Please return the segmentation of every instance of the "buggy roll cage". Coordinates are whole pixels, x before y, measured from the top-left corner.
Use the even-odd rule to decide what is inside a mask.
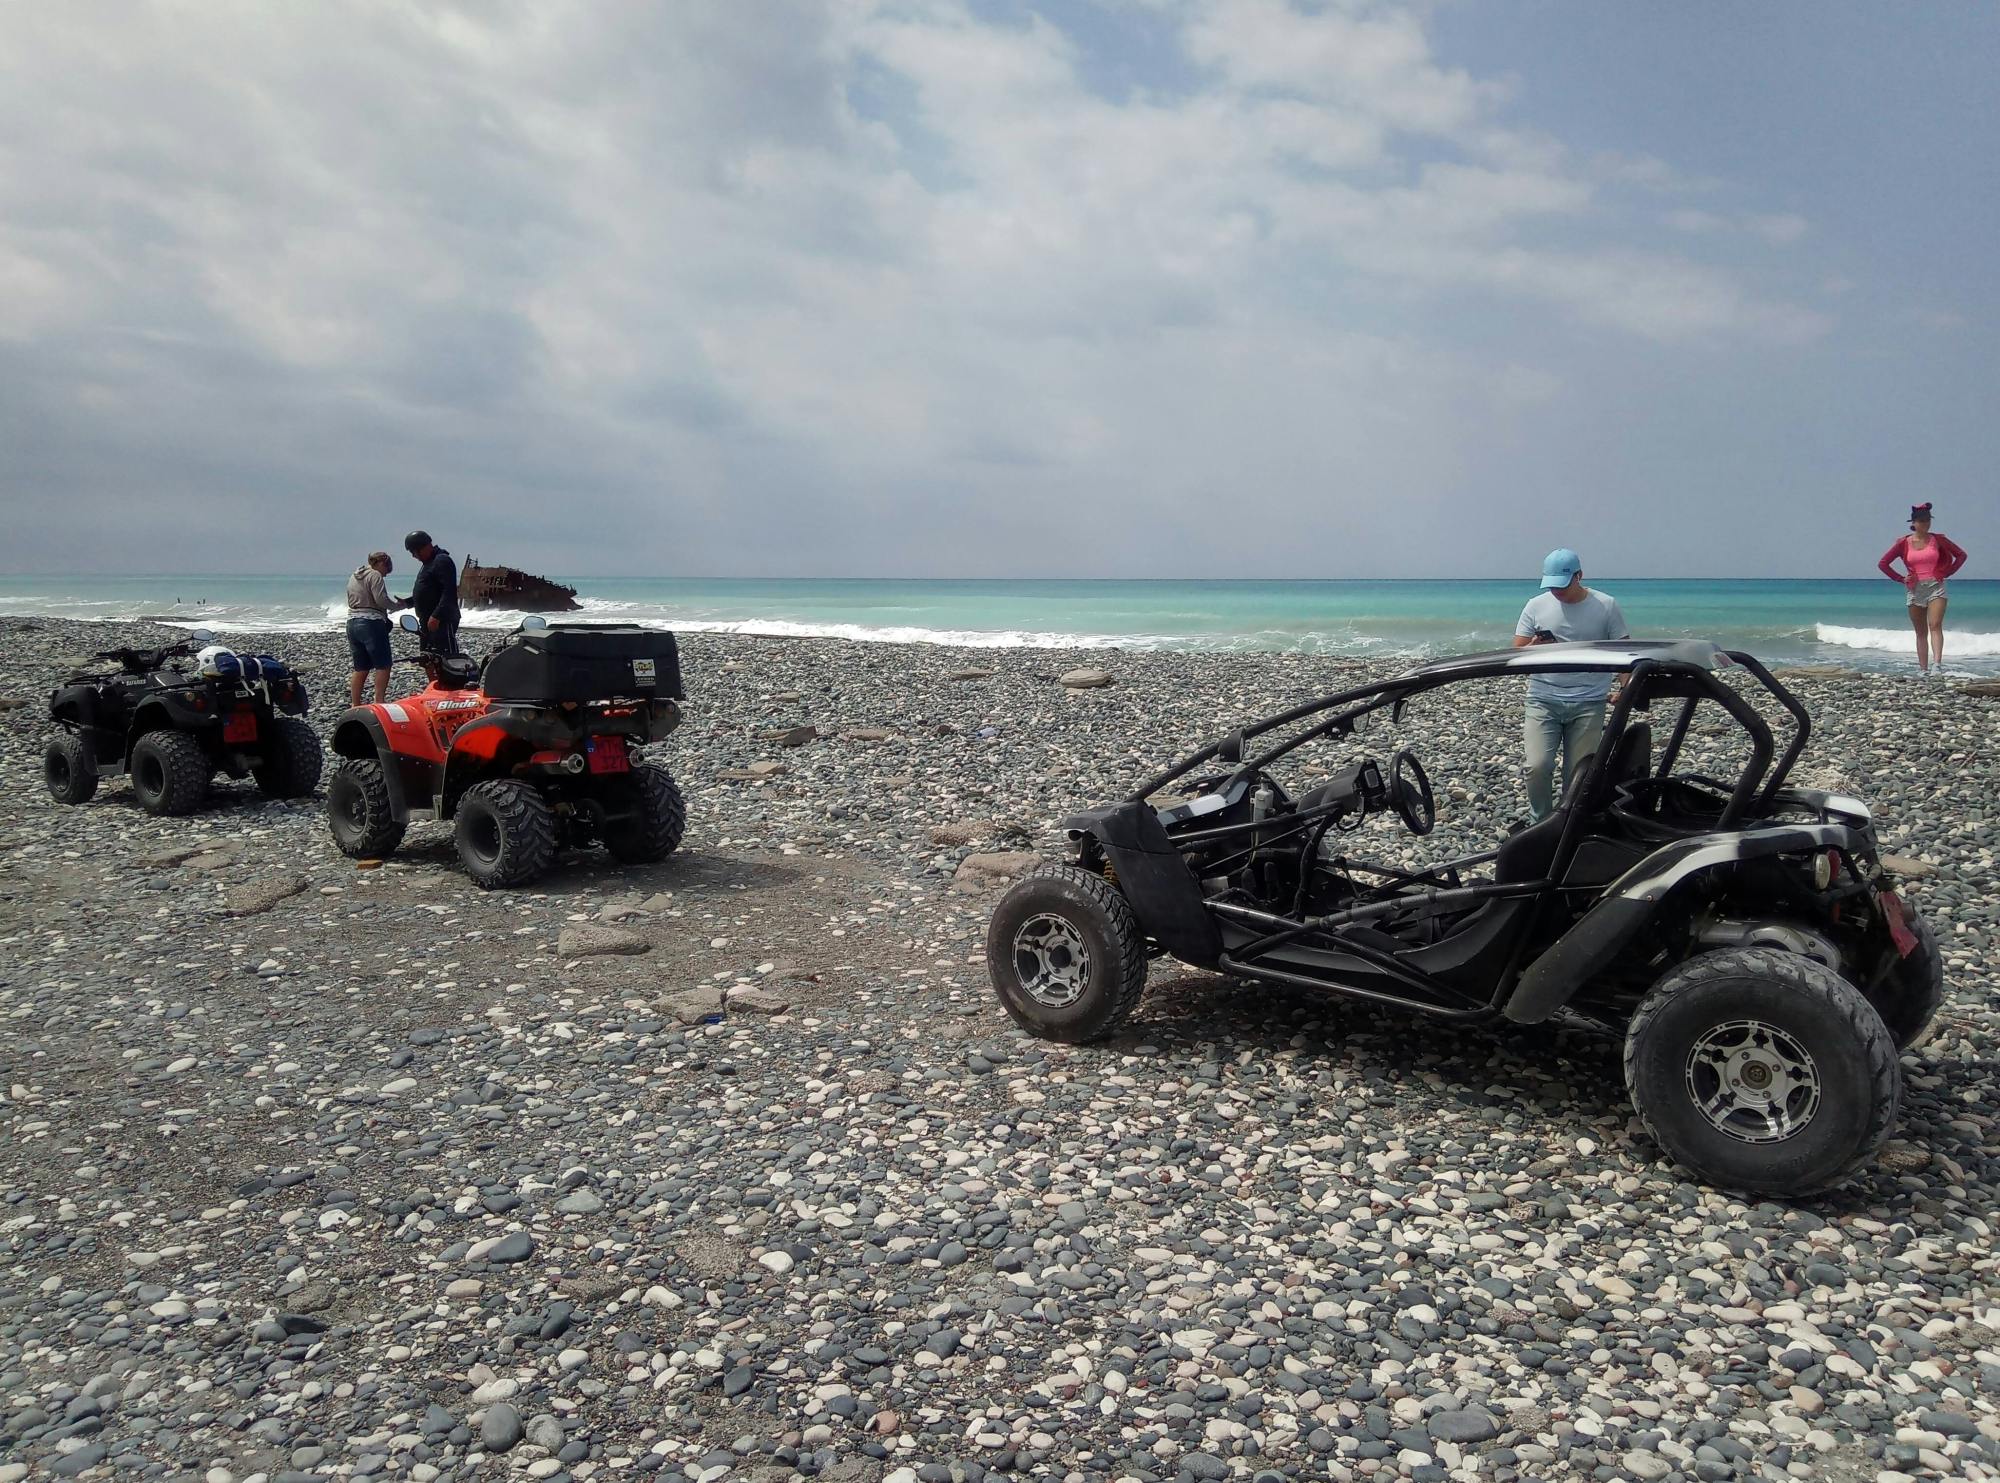
[[[1693,640],[1562,643],[1491,652],[1437,661],[1398,677],[1312,700],[1220,738],[1143,784],[1127,801],[1139,803],[1208,762],[1220,758],[1240,773],[1254,773],[1321,736],[1350,734],[1355,721],[1386,707],[1397,712],[1413,697],[1456,682],[1515,674],[1628,673],[1631,678],[1607,724],[1597,755],[1606,755],[1622,735],[1636,701],[1679,694],[1684,701],[1654,776],[1667,777],[1683,746],[1700,700],[1710,699],[1727,711],[1752,738],[1752,757],[1733,789],[1720,828],[1735,827],[1753,802],[1760,808],[1770,805],[1811,737],[1811,721],[1803,705],[1752,655]],[[1735,689],[1716,679],[1714,671],[1732,666],[1743,668],[1793,717],[1794,733],[1767,780],[1775,747],[1770,727]],[[1246,761],[1247,742],[1336,708],[1345,708]],[[1202,835],[1213,838],[1226,830],[1205,830]]]
[[[1533,673],[1626,673],[1630,678],[1607,722],[1603,739],[1574,786],[1572,800],[1589,799],[1601,789],[1605,759],[1614,755],[1635,709],[1675,697],[1683,701],[1651,780],[1669,778],[1703,699],[1721,706],[1749,736],[1752,753],[1713,826],[1718,831],[1739,827],[1748,814],[1769,808],[1810,738],[1811,721],[1802,704],[1753,656],[1698,641],[1548,644],[1437,661],[1395,678],[1322,697],[1228,734],[1145,783],[1126,803],[1148,809],[1150,796],[1213,760],[1229,763],[1231,779],[1253,775],[1321,736],[1352,734],[1357,719],[1388,707],[1395,715],[1413,697],[1460,681]],[[1413,909],[1428,914],[1473,909],[1495,901],[1539,896],[1563,879],[1589,827],[1590,807],[1566,806],[1559,840],[1539,880],[1462,883],[1459,871],[1496,859],[1494,849],[1413,873],[1343,859],[1340,869],[1381,878],[1384,884],[1357,891],[1345,908],[1316,918],[1305,914],[1303,888],[1286,915],[1231,901],[1209,899],[1207,910],[1259,935],[1220,956],[1216,966],[1272,980],[1320,988],[1324,980],[1269,960],[1272,953],[1308,937],[1332,935],[1338,952],[1366,963],[1387,981],[1380,989],[1342,981],[1342,992],[1454,1020],[1490,1016],[1501,1000],[1481,1000],[1435,975],[1342,931]],[[1167,837],[1182,856],[1240,838],[1254,851],[1312,829],[1312,855],[1341,805],[1336,802],[1288,815],[1177,833]],[[1794,720],[1794,733],[1773,767],[1776,748],[1771,728],[1743,696],[1714,673],[1734,665],[1749,674]],[[1247,758],[1250,741],[1306,721],[1314,724]]]

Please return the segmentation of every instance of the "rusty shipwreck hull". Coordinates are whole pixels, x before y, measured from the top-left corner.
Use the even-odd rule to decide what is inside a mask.
[[[579,611],[576,589],[505,565],[482,565],[468,556],[459,577],[459,597],[462,606],[505,608],[541,613]]]

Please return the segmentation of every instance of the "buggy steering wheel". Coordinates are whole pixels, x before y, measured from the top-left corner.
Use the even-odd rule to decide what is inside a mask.
[[[1431,833],[1435,823],[1434,797],[1428,775],[1413,751],[1406,748],[1397,752],[1392,759],[1389,790],[1391,805],[1409,830],[1420,837]]]

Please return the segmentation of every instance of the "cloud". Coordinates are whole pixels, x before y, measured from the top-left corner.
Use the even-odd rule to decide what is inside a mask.
[[[996,20],[956,0],[749,6],[32,7],[0,35],[0,387],[25,551],[36,561],[124,566],[212,561],[211,521],[247,521],[278,564],[335,563],[413,521],[476,532],[557,568],[1050,570],[1102,561],[1090,546],[1144,527],[1160,555],[1207,530],[1206,503],[1223,494],[1279,519],[1301,478],[1443,500],[1486,437],[1565,395],[1565,336],[1603,337],[1641,354],[1792,345],[1827,331],[1825,315],[1762,289],[1752,267],[1671,252],[1632,200],[1672,181],[1670,165],[1589,155],[1509,118],[1517,85],[1440,61],[1417,8],[1194,0],[1141,13],[1171,64],[1114,97],[1093,86],[1085,11]],[[1535,318],[1514,343],[1458,337],[1451,320],[1465,307]],[[1748,211],[1731,230],[1783,245],[1805,232],[1802,218]],[[1228,535],[1224,557],[1255,558],[1249,536]]]

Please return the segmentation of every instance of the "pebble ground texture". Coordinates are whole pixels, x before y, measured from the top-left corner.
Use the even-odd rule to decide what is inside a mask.
[[[683,855],[639,870],[587,851],[529,890],[483,895],[457,872],[445,830],[421,825],[386,868],[362,872],[331,848],[317,799],[275,804],[236,782],[191,820],[150,820],[118,780],[83,808],[54,805],[39,785],[45,697],[66,656],[158,631],[0,619],[0,849],[0,1478],[568,1478],[1091,1479],[2000,1477],[1999,1016],[1994,1008],[2000,704],[1889,676],[1800,680],[1821,727],[1808,767],[1867,795],[1894,848],[1937,867],[1916,889],[1947,951],[1950,997],[1936,1038],[1906,1059],[1902,1126],[1879,1168],[1809,1205],[1746,1203],[1663,1167],[1627,1107],[1616,1042],[1582,1027],[1453,1031],[1308,995],[1248,989],[1162,964],[1129,1030],[1107,1045],[1068,1049],[1015,1035],[985,985],[982,935],[994,888],[955,878],[964,855],[1049,845],[1054,821],[1262,709],[1357,679],[1334,660],[965,651],[711,637],[686,641],[690,720],[660,751],[686,785],[693,819]],[[1440,792],[1440,850],[1492,839],[1520,812],[1515,703],[1439,717],[1425,755]],[[345,650],[332,634],[249,640],[302,664],[324,729],[345,699]],[[1078,662],[1111,668],[1114,685],[1070,694],[1054,677]],[[759,733],[808,723],[820,737],[789,749]]]

